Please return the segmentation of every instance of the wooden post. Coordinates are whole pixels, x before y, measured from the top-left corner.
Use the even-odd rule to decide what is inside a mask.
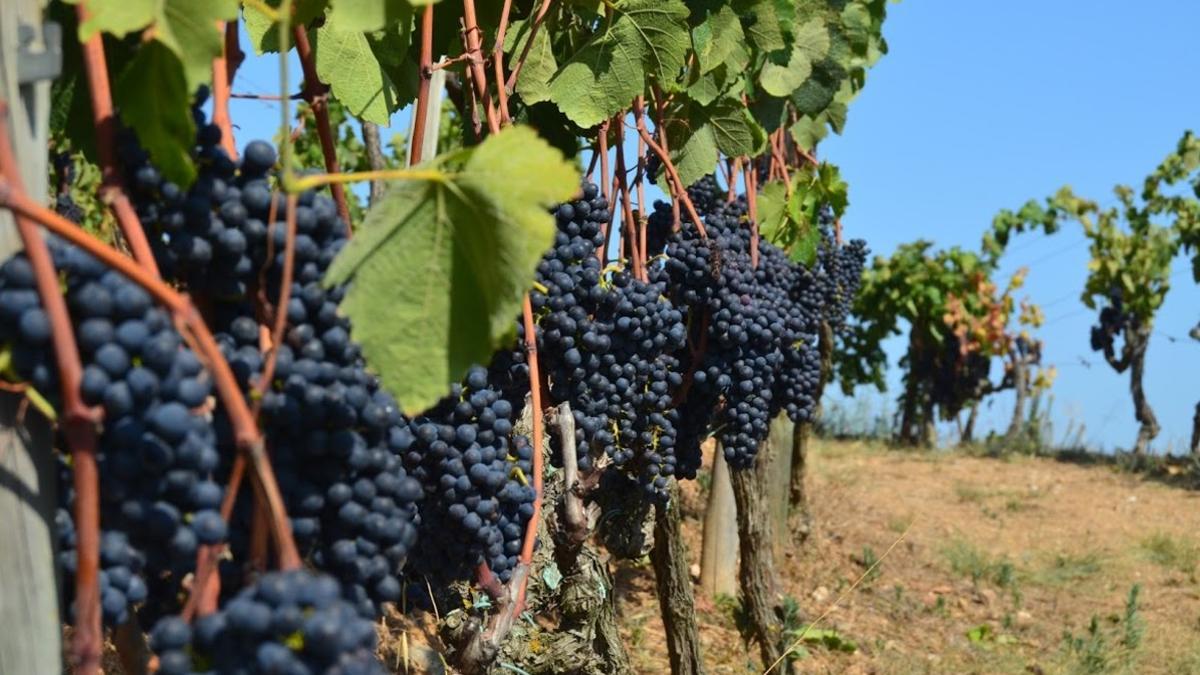
[[[792,542],[788,522],[791,475],[793,423],[788,419],[786,413],[781,413],[772,421],[767,442],[772,448],[769,467],[766,476],[767,506],[772,528],[774,554],[777,560],[785,553]]]
[[[21,395],[0,394],[0,577],[0,673],[57,673],[63,670],[55,548],[56,470],[49,424],[33,410],[21,417]],[[45,44],[42,28],[42,9],[38,0],[0,0],[0,97],[9,103],[11,141],[19,159],[23,181],[32,196],[47,195],[47,159],[50,80],[41,78],[53,76],[53,58],[45,56],[58,46]],[[0,263],[22,248],[10,212],[0,209]]]
[[[737,592],[736,566],[738,549],[736,509],[728,467],[721,449],[717,446],[711,476],[711,482],[704,519],[703,530],[700,587],[702,592],[711,599],[721,595],[735,597]]]

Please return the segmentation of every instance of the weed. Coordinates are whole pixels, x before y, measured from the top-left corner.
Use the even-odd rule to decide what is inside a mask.
[[[864,584],[869,583],[879,578],[881,572],[879,564],[880,559],[871,546],[864,546],[860,555],[855,561],[866,571],[863,581]]]
[[[887,524],[887,528],[891,531],[898,534],[905,532],[910,528],[915,519],[913,514],[909,513],[902,516],[894,515],[889,517]]]
[[[1182,538],[1177,538],[1167,533],[1158,532],[1149,536],[1141,542],[1141,546],[1151,561],[1165,568],[1175,570],[1187,575],[1195,583],[1197,575],[1197,568],[1200,563],[1200,547],[1193,541]]]
[[[1005,559],[995,559],[969,542],[962,539],[955,539],[942,551],[954,573],[970,577],[974,583],[989,582],[1003,588],[1014,588],[1017,581],[1016,569],[1013,564]]]
[[[1089,551],[1081,554],[1061,553],[1056,555],[1054,561],[1037,575],[1037,580],[1042,583],[1053,585],[1073,583],[1098,573],[1101,569],[1102,558],[1098,552]]]
[[[963,483],[955,483],[954,490],[956,496],[960,502],[969,503],[981,502],[989,496],[989,492],[976,486]]]
[[[1084,634],[1077,636],[1066,630],[1063,637],[1065,650],[1069,661],[1067,672],[1091,675],[1095,674],[1117,672],[1136,672],[1133,663],[1144,633],[1144,623],[1140,615],[1139,595],[1141,586],[1135,583],[1130,589],[1123,615],[1109,617],[1110,627],[1103,627],[1099,616],[1093,615]]]

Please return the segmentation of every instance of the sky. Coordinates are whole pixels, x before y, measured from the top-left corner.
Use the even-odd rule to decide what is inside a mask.
[[[886,255],[905,242],[924,237],[939,246],[975,247],[997,211],[1050,195],[1064,184],[1104,205],[1113,204],[1112,186],[1139,183],[1173,147],[1185,129],[1200,129],[1200,50],[1195,41],[1195,26],[1200,25],[1200,3],[1193,0],[1143,0],[1139,2],[1056,0],[1008,0],[1004,2],[965,2],[961,0],[907,0],[890,6],[884,32],[891,50],[870,72],[866,88],[851,106],[844,135],[824,140],[817,154],[839,166],[850,187],[851,206],[842,221],[847,236],[864,238],[874,253]],[[1056,441],[1078,433],[1091,449],[1128,449],[1137,433],[1127,375],[1116,374],[1088,345],[1095,314],[1080,303],[1088,256],[1080,227],[1070,223],[1054,236],[1023,235],[1012,241],[1001,266],[1000,281],[1022,266],[1030,268],[1023,294],[1043,307],[1047,321],[1039,333],[1045,342],[1044,362],[1058,367],[1051,408]],[[1153,447],[1159,452],[1185,450],[1200,389],[1200,344],[1186,335],[1200,318],[1200,293],[1183,258],[1178,258],[1165,305],[1158,316],[1147,358],[1146,390],[1163,430]],[[245,100],[231,103],[239,145],[255,138],[271,138],[278,123],[277,104]],[[239,71],[232,91],[259,94],[278,93],[278,60],[251,56]],[[852,407],[894,408],[903,338],[890,341],[889,392],[860,387],[851,402],[834,393],[831,398]],[[980,432],[1005,427],[1011,412],[1012,396],[995,396],[981,409]],[[408,130],[407,110],[393,116],[392,130]],[[292,91],[298,90],[299,66],[292,58]],[[944,440],[954,440],[949,425],[942,430]]]

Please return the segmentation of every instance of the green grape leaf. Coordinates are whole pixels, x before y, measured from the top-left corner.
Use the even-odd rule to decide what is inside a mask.
[[[78,38],[81,43],[85,42],[98,32],[106,33],[116,37],[120,37],[141,29],[153,22],[157,18],[160,0],[93,0],[88,3],[89,18],[78,26]],[[78,5],[83,0],[67,0],[69,4]]]
[[[195,179],[196,171],[191,155],[195,140],[195,126],[190,110],[191,90],[184,76],[181,62],[174,52],[158,41],[150,41],[141,46],[136,56],[118,79],[115,92],[120,103],[123,123],[136,131],[140,143],[145,147],[165,178],[184,186],[189,185]],[[146,83],[154,83],[153,95],[147,95]]]
[[[199,85],[211,83],[213,59],[219,57],[223,50],[223,33],[217,26],[218,21],[237,18],[238,0],[207,0],[203,3],[192,0],[162,0],[159,13],[154,25],[154,37],[174,51],[183,65],[189,88],[195,90]]]
[[[329,20],[337,23],[341,30],[369,32],[383,29],[387,25],[412,20],[412,4],[407,0],[332,0],[329,16]]]
[[[558,70],[558,65],[554,54],[550,32],[546,26],[542,26],[533,36],[533,41],[526,56],[526,59],[519,73],[515,87],[526,103],[532,104],[550,100],[551,96],[549,84],[551,79]],[[530,38],[532,24],[524,19],[512,22],[506,34],[505,51],[515,58],[525,53],[526,46]]]
[[[816,147],[817,143],[827,135],[829,129],[823,120],[806,115],[802,115],[796,123],[789,127],[789,132],[792,138],[800,148],[810,152]]]
[[[277,53],[279,49],[278,34],[278,25],[254,6],[247,4],[242,7],[247,32],[250,38],[250,43],[256,54]],[[293,25],[309,25],[318,18],[324,16],[330,0],[293,0]],[[281,0],[265,0],[269,6],[277,8]]]
[[[760,52],[767,53],[786,48],[787,44],[784,34],[781,28],[782,23],[773,0],[735,0],[733,4],[734,11],[740,16],[750,18],[745,32],[749,39]]]
[[[438,159],[421,166],[435,173],[436,179],[398,182],[370,209],[363,225],[336,258],[323,281],[329,286],[351,282],[341,309],[353,322],[353,338],[362,345],[364,355],[408,414],[416,414],[437,402],[473,363],[485,363],[496,349],[511,343],[523,296],[530,286],[540,257],[554,243],[555,227],[547,208],[578,191],[579,171],[527,127],[509,127],[468,152],[460,167]]]
[[[360,31],[344,30],[332,20],[327,22],[310,33],[310,40],[314,51],[318,78],[330,86],[334,96],[343,103],[352,114],[361,119],[383,125],[388,125],[391,113],[399,109],[411,96],[391,74],[395,68],[385,68],[368,35]],[[394,50],[380,49],[385,58],[395,58]]]
[[[679,0],[618,0],[612,4],[613,20],[604,23],[597,33],[563,65],[550,81],[550,97],[571,120],[582,127],[593,127],[629,105],[633,98],[645,91],[647,78],[654,77],[665,86],[674,87],[691,45],[686,23],[687,7]]]
[[[709,105],[724,93],[728,86],[728,71],[726,66],[722,65],[709,72],[703,74],[693,71],[693,78],[685,90],[689,98],[700,105]]]
[[[191,0],[98,0],[88,3],[90,18],[78,26],[78,38],[84,43],[99,31],[119,37],[150,27],[148,35],[170,48],[179,58],[191,89],[211,82],[211,61],[222,53],[223,35],[216,22],[237,18],[238,0],[206,0],[202,3]],[[72,4],[78,4],[79,0],[72,0]]]
[[[747,48],[745,35],[738,17],[728,5],[722,5],[719,11],[710,14],[692,32],[695,53],[701,74],[706,74],[724,65],[732,72],[741,72],[750,62],[750,54]]]
[[[786,63],[777,63],[771,60],[764,64],[760,76],[760,83],[764,91],[773,96],[786,96],[801,86],[812,75],[814,63],[825,57],[831,47],[828,31],[822,20],[814,18],[797,27],[792,49]]]
[[[712,172],[721,154],[731,157],[757,154],[765,147],[767,135],[738,99],[725,98],[709,106],[689,104],[664,121],[666,126],[671,159],[683,183],[689,185]],[[665,174],[659,178],[665,189]]]
[[[777,245],[786,248],[788,215],[785,208],[787,200],[787,185],[781,181],[771,181],[762,186],[757,197],[757,211],[759,219],[759,228],[760,236]]]
[[[843,33],[858,53],[865,53],[869,46],[872,28],[872,21],[869,10],[863,4],[851,3],[842,10],[841,21]]]

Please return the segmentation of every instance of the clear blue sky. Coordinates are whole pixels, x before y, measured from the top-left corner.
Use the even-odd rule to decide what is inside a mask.
[[[1052,192],[1064,183],[1104,204],[1112,203],[1112,185],[1139,182],[1171,148],[1185,128],[1200,129],[1200,52],[1194,28],[1200,25],[1200,3],[1195,0],[1146,0],[1139,2],[1056,0],[1012,0],[986,3],[957,0],[908,0],[890,6],[885,31],[891,50],[870,73],[867,87],[851,108],[845,135],[824,141],[819,154],[840,166],[851,187],[851,205],[844,222],[848,235],[866,238],[875,253],[888,254],[900,243],[923,237],[942,245],[975,246],[996,211]],[[1088,444],[1101,448],[1129,447],[1136,432],[1126,376],[1115,374],[1088,346],[1088,332],[1094,316],[1079,301],[1088,253],[1079,228],[1071,225],[1053,237],[1027,236],[1013,242],[1002,269],[1004,278],[1023,265],[1031,270],[1024,293],[1045,307],[1045,359],[1060,370],[1053,392],[1056,431],[1083,424]],[[1186,336],[1200,318],[1200,293],[1180,258],[1170,294],[1157,322],[1148,357],[1147,390],[1163,429],[1155,448],[1181,450],[1190,434],[1192,412],[1200,394],[1200,345]],[[253,138],[270,138],[278,121],[276,105],[255,101],[234,101],[240,145]],[[250,58],[240,71],[234,92],[276,93],[277,60]],[[1012,400],[1001,395],[983,409],[982,429],[1006,424]],[[876,406],[886,399],[865,389],[858,396]],[[407,130],[407,113],[394,116],[393,127]],[[898,391],[898,373],[892,370],[888,400]],[[892,365],[900,357],[901,340],[891,343]],[[299,81],[299,67],[292,66],[293,82]]]
[[[891,50],[870,73],[866,90],[851,107],[845,135],[825,141],[820,154],[840,165],[851,189],[851,205],[845,220],[848,233],[865,238],[876,253],[888,253],[901,243],[923,236],[941,245],[975,246],[996,210],[1048,195],[1064,183],[1104,204],[1111,204],[1114,183],[1138,183],[1173,146],[1185,128],[1200,129],[1200,52],[1194,29],[1200,22],[1200,3],[1193,0],[1146,0],[1142,2],[1043,0],[968,2],[949,0],[907,0],[890,6],[885,31]],[[1062,432],[1069,422],[1085,424],[1087,441],[1102,448],[1129,447],[1136,432],[1126,376],[1116,374],[1089,347],[1088,334],[1095,317],[1079,301],[1088,255],[1079,227],[1071,225],[1049,239],[1041,235],[1015,239],[1002,267],[1005,276],[1025,264],[1031,270],[1025,292],[1045,308],[1045,359],[1058,366],[1059,378],[1054,387],[1056,427]],[[1200,294],[1181,258],[1171,291],[1157,321],[1148,356],[1147,391],[1164,429],[1155,447],[1186,446],[1194,406],[1200,397],[1200,345],[1185,335],[1200,318]],[[982,419],[1003,424],[1011,410],[1011,398],[998,397]]]

